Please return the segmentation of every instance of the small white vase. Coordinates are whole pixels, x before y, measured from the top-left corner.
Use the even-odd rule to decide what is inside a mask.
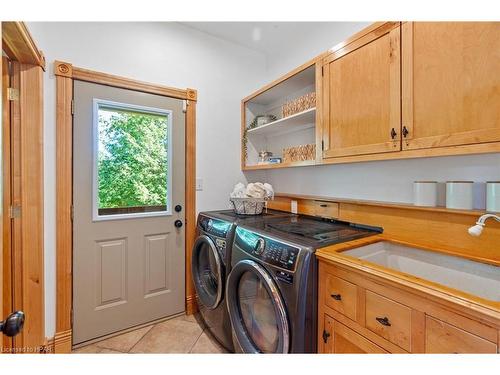
[[[415,181],[413,185],[413,197],[414,205],[419,206],[426,206],[433,207],[437,206],[437,181]]]
[[[473,210],[473,181],[446,181],[446,207],[453,209],[460,209]]]
[[[486,183],[486,210],[490,212],[500,212],[500,181],[490,181]]]

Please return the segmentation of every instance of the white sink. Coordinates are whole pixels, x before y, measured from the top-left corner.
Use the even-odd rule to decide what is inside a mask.
[[[377,264],[384,267],[402,272],[471,294],[491,301],[500,302],[500,267],[477,262],[463,258],[442,254],[384,241],[376,243],[345,251],[342,254]]]

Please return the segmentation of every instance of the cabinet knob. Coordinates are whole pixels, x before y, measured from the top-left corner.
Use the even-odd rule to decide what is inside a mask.
[[[406,138],[409,133],[408,128],[407,130],[406,126],[403,126],[402,131],[403,137],[405,137]]]
[[[328,340],[328,339],[331,335],[330,333],[325,330],[323,330],[322,339],[323,337],[323,342],[326,344]]]
[[[397,134],[396,130],[393,128],[391,130],[390,136],[391,134],[391,138],[394,140],[396,138]]]
[[[331,297],[335,300],[339,301],[343,298],[341,298],[341,294],[331,294]]]
[[[380,318],[382,317],[376,317],[376,320],[381,324],[385,326],[391,326],[391,323],[390,323],[388,318],[386,317]]]

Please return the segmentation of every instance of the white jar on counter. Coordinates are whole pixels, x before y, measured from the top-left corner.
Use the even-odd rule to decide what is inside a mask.
[[[490,181],[486,183],[486,211],[491,212],[500,212],[500,181]]]
[[[446,181],[446,208],[456,209],[460,209],[473,210],[473,181]]]
[[[415,181],[413,185],[413,199],[414,205],[419,206],[426,206],[433,207],[437,206],[437,181]]]

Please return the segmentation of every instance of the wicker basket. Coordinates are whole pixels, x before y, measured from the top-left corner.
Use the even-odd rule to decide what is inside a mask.
[[[266,199],[262,198],[230,198],[230,202],[232,203],[235,213],[241,215],[257,215],[261,214],[264,208],[266,203]]]
[[[286,102],[282,105],[282,119],[287,117],[314,107],[316,106],[316,92],[312,92],[301,96],[293,100]]]
[[[283,163],[299,162],[301,161],[314,160],[316,155],[316,144],[307,144],[309,145],[304,145],[286,148],[283,149],[282,153],[283,159]]]

